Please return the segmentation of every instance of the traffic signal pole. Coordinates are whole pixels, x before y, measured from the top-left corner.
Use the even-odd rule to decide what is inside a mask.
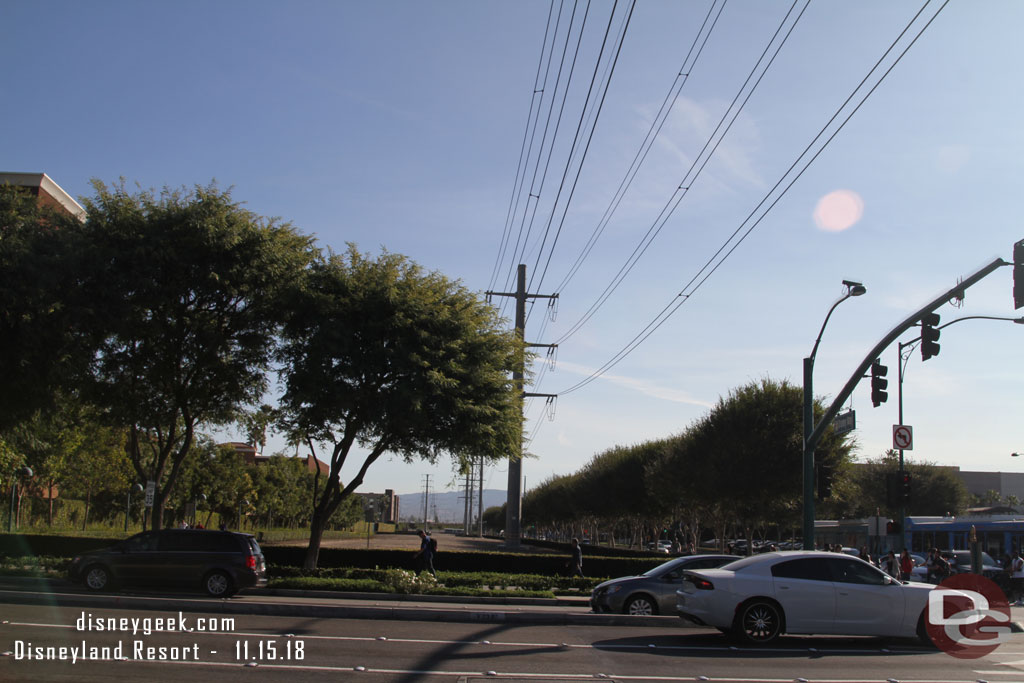
[[[933,311],[954,298],[962,299],[966,290],[1002,266],[1011,265],[1002,259],[996,259],[955,286],[942,294],[905,319],[895,327],[880,341],[873,347],[852,374],[846,384],[838,394],[817,425],[808,431],[806,426],[811,421],[805,421],[804,459],[803,542],[805,549],[814,549],[814,516],[813,455],[815,449],[826,431],[867,371],[880,355],[887,348],[901,335],[920,321],[923,316]],[[805,420],[809,417],[805,402]],[[809,367],[805,358],[805,373]]]

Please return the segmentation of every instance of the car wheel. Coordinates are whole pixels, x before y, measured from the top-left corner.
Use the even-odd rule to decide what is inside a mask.
[[[640,595],[630,599],[625,605],[624,610],[624,614],[643,616],[657,615],[658,611],[657,607],[653,600],[649,597],[644,595]]]
[[[108,569],[101,565],[92,565],[85,570],[84,575],[84,583],[87,588],[96,591],[102,591],[110,588],[112,582],[110,574]]]
[[[920,616],[918,622],[916,631],[919,641],[925,646],[929,648],[937,648],[927,631],[925,619],[927,609]]]
[[[764,644],[775,640],[782,632],[782,623],[783,617],[781,609],[773,603],[763,600],[755,600],[743,606],[737,615],[737,620],[734,632],[742,639],[749,643],[756,644]]]
[[[215,597],[229,597],[235,593],[233,582],[228,574],[220,570],[216,570],[206,575],[203,584],[204,588],[208,595]]]

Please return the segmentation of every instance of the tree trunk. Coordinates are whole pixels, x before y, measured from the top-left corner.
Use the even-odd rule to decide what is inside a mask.
[[[85,511],[83,517],[83,531],[85,531],[87,527],[88,517],[90,508],[91,500],[91,486],[87,491],[87,495],[85,503]]]
[[[325,520],[321,519],[320,510],[315,510],[310,525],[310,539],[307,547],[303,565],[304,569],[314,569],[317,567],[319,551],[321,543]]]
[[[53,510],[54,506],[53,495],[53,481],[51,478],[48,482],[48,488],[47,492],[48,500],[48,518],[47,522],[49,528],[53,526]]]

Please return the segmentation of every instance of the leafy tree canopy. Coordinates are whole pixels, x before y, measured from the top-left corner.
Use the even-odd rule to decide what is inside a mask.
[[[458,283],[423,269],[401,256],[385,252],[374,260],[350,247],[347,253],[318,260],[291,292],[281,354],[285,391],[280,407],[287,431],[330,446],[330,470],[315,513],[307,565],[315,566],[321,524],[344,498],[359,486],[368,467],[386,451],[407,460],[422,459],[433,462],[445,451],[462,462],[481,455],[492,459],[518,453],[521,436],[520,398],[510,376],[522,354],[521,344],[503,326],[493,309]],[[368,450],[356,475],[342,488],[339,483],[340,470],[356,445]]]

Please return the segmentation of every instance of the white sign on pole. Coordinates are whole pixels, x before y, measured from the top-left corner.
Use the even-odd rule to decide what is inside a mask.
[[[155,481],[149,480],[146,485],[145,494],[145,506],[149,508],[153,507],[155,495],[155,488],[156,484]]]
[[[899,450],[913,450],[913,442],[912,427],[907,425],[893,425],[893,448]]]

